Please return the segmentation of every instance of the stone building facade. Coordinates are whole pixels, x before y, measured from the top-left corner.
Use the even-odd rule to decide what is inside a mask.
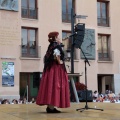
[[[120,93],[120,54],[119,56],[120,50],[119,44],[120,37],[119,33],[120,25],[120,18],[119,13],[120,9],[119,5],[120,1],[118,0],[73,0],[73,4],[71,0],[21,0],[0,0],[0,72],[0,84],[0,97],[7,98],[5,97],[17,98],[24,97],[27,93],[29,98],[34,97],[37,95],[39,81],[42,74],[44,64],[43,63],[43,58],[47,48],[48,44],[48,33],[52,31],[58,31],[61,41],[65,45],[64,48],[65,54],[67,54],[67,50],[71,50],[70,49],[71,40],[67,38],[71,33],[71,11],[72,5],[77,16],[78,15],[84,15],[89,16],[85,19],[75,19],[75,24],[84,23],[86,28],[84,40],[81,47],[89,60],[90,66],[87,63],[87,83],[88,89],[93,91],[96,90],[103,93],[108,89],[116,93],[116,94]],[[75,80],[79,80],[81,83],[85,83],[85,69],[84,58],[82,54],[80,49],[74,48],[74,72],[79,74],[80,76],[75,77]],[[68,59],[65,63],[66,63],[66,68],[69,74],[70,73],[71,63]]]

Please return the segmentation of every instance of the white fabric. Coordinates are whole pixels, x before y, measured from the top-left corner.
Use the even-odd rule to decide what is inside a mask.
[[[56,48],[55,50],[54,48],[54,51],[53,55],[58,56],[60,55],[60,51]]]

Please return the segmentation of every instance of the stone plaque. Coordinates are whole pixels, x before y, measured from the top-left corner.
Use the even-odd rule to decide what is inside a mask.
[[[18,21],[19,17],[18,14],[17,14],[13,12],[12,11],[10,15],[7,11],[2,11],[0,14],[0,45],[5,45],[16,44],[16,42],[20,41],[20,25]]]
[[[18,0],[0,0],[0,9],[9,10],[14,11],[18,11]]]
[[[81,46],[81,48],[84,53],[86,57],[87,58],[93,60],[95,59],[95,30],[93,29],[86,29],[85,32],[85,34],[83,42]],[[84,59],[84,56],[81,51],[81,59]]]

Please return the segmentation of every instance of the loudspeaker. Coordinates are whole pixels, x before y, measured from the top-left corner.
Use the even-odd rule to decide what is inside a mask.
[[[39,88],[40,80],[40,72],[33,72],[33,88],[37,88],[35,87]]]
[[[75,26],[75,32],[76,34],[74,36],[74,45],[75,47],[80,49],[84,39],[85,31],[85,24],[79,23],[76,25]]]
[[[86,100],[86,90],[79,90],[81,91],[77,91],[80,103],[81,102],[85,102]],[[93,101],[92,90],[87,90],[87,100],[88,102],[92,102]]]

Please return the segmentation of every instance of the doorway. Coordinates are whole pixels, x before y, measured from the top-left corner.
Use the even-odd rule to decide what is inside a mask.
[[[28,100],[29,102],[32,98],[36,98],[38,92],[39,86],[40,77],[38,77],[36,77],[34,73],[20,73],[20,91],[19,89],[20,93],[20,99],[23,99],[24,97],[27,98],[28,96]],[[39,71],[39,76],[40,76],[40,72]]]
[[[113,75],[109,75],[105,74],[106,75],[100,74],[98,74],[98,92],[101,93],[105,94],[107,89],[108,90],[109,90],[113,92],[115,91],[114,88],[114,82]]]

